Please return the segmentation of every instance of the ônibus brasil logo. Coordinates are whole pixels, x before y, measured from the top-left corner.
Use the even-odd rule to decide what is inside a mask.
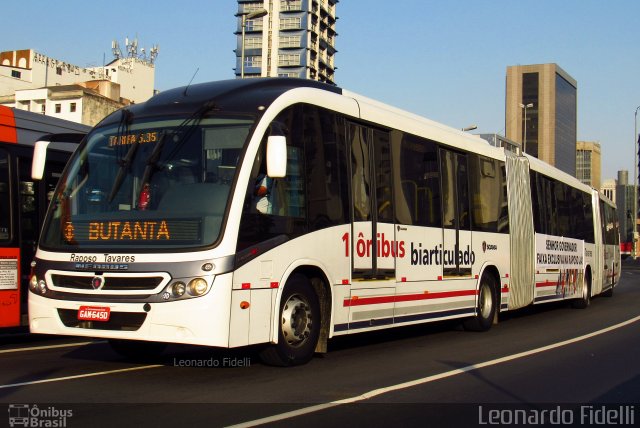
[[[8,409],[9,427],[55,427],[60,428],[67,427],[67,420],[73,416],[73,411],[69,409],[60,409],[53,406],[41,407],[37,405],[21,404],[9,404]]]

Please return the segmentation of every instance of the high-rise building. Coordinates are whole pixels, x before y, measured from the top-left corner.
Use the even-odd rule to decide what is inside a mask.
[[[577,82],[556,64],[541,64],[537,65],[521,65],[507,67],[506,86],[506,138],[523,143],[523,149],[528,153],[574,176],[576,172],[577,110]]]
[[[601,148],[599,143],[593,142],[578,141],[576,145],[576,177],[582,182],[600,191],[601,181]]]
[[[620,235],[621,242],[633,242],[633,201],[634,195],[633,188],[633,184],[629,184],[628,170],[619,170],[618,175],[616,189],[616,197],[615,202],[617,207]]]
[[[335,84],[334,78],[335,70],[334,58],[336,53],[335,45],[336,37],[336,5],[339,0],[238,0],[237,25],[236,32],[237,38],[235,74],[237,78],[262,77],[300,77]],[[251,13],[258,17],[252,18]]]
[[[602,182],[601,189],[600,189],[603,194],[610,200],[615,202],[616,198],[616,193],[617,181],[614,179],[607,179]]]

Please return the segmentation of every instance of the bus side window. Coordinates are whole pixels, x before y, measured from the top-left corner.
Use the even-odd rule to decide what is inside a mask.
[[[396,207],[396,221],[401,224],[441,227],[441,213],[440,182],[438,165],[437,146],[434,142],[407,134],[403,135],[397,170],[400,175],[400,187],[396,193],[395,203]]]
[[[302,131],[300,114],[302,110],[301,106],[293,106],[280,114],[276,120],[287,130],[287,174],[284,178],[263,179],[266,175],[266,135],[263,140],[256,156],[246,191],[245,200],[241,221],[237,249],[242,250],[248,247],[270,239],[285,236],[292,238],[306,232],[307,228],[306,210],[304,156]]]

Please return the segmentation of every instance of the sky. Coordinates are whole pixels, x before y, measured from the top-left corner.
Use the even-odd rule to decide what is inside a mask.
[[[627,169],[632,180],[634,165],[636,108],[640,105],[640,0],[340,0],[337,6],[336,84],[341,87],[418,114],[456,128],[477,125],[476,133],[505,133],[505,85],[506,67],[513,65],[556,63],[578,82],[578,141],[599,141],[602,151],[602,179],[615,178],[618,170]],[[112,0],[105,2],[33,0],[6,1],[2,3],[3,26],[0,30],[0,51],[31,49],[50,57],[80,66],[96,66],[112,60],[111,42],[116,39],[124,51],[125,37],[138,39],[140,48],[161,47],[156,61],[155,88],[161,91],[188,84],[192,77],[194,83],[234,78],[237,0]]]

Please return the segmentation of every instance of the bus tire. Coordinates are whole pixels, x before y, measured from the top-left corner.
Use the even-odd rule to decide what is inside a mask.
[[[114,351],[121,356],[129,360],[138,361],[153,359],[161,355],[166,348],[168,344],[159,342],[151,342],[130,340],[114,339],[108,339],[109,344]]]
[[[278,334],[278,343],[269,345],[261,351],[260,358],[266,364],[276,366],[290,366],[306,364],[313,356],[320,333],[321,324],[319,300],[308,278],[301,274],[293,274],[287,282],[282,295],[279,311]]]
[[[482,332],[490,329],[493,323],[496,313],[497,308],[495,279],[490,275],[484,274],[480,284],[476,312],[475,316],[464,321],[463,326],[465,330]]]
[[[582,296],[572,301],[572,307],[578,309],[586,309],[590,305],[591,297],[591,277],[590,272],[586,272],[584,279],[585,283],[582,290]]]

